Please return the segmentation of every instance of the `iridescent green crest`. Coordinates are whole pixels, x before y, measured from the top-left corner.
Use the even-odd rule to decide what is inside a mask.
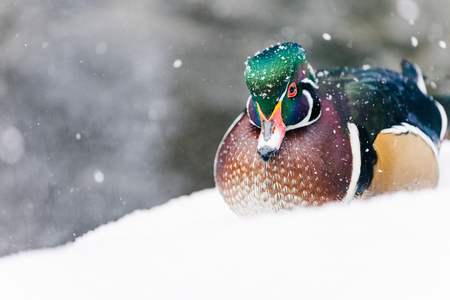
[[[290,83],[295,81],[297,83],[303,79],[308,78],[315,83],[316,81],[308,62],[304,48],[295,43],[286,43],[284,44],[279,44],[258,53],[247,61],[247,66],[245,72],[245,80],[254,101],[258,103],[265,116],[269,117],[275,106],[278,101],[283,101],[282,97]]]

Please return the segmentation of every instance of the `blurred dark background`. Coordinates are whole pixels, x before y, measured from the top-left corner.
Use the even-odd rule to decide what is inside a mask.
[[[427,78],[429,91],[435,94],[450,93],[450,0],[370,0],[364,1],[342,0],[247,0],[168,0],[128,1],[109,0],[97,1],[16,0],[2,2],[0,12],[0,256],[28,249],[58,245],[72,240],[86,232],[137,209],[155,206],[177,196],[213,186],[213,161],[216,149],[223,135],[236,116],[243,110],[248,94],[243,78],[244,61],[255,52],[278,42],[295,41],[307,48],[310,62],[316,69],[347,65],[356,66],[367,64],[399,70],[402,57],[418,62]]]

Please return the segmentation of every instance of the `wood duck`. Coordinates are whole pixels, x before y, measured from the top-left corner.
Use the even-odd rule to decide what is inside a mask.
[[[437,186],[439,175],[437,159],[440,146],[449,125],[445,110],[438,102],[428,95],[420,68],[407,60],[402,62],[402,74],[386,69],[364,66],[360,68],[343,68],[315,71],[308,62],[304,48],[295,43],[277,44],[257,54],[246,62],[245,80],[250,92],[244,112],[238,116],[226,133],[218,149],[215,160],[215,183],[226,202],[238,215],[249,215],[293,208],[297,206],[321,205],[330,201],[347,202],[355,198],[365,198],[378,194],[404,190],[413,190]]]

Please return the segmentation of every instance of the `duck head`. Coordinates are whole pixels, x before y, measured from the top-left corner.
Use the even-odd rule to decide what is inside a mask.
[[[245,79],[250,92],[250,96],[247,102],[247,113],[251,123],[261,129],[258,142],[257,151],[263,161],[268,162],[271,157],[281,146],[286,131],[309,125],[316,121],[321,115],[320,101],[317,95],[318,86],[314,70],[308,62],[304,48],[295,43],[277,44],[257,54],[246,62]]]

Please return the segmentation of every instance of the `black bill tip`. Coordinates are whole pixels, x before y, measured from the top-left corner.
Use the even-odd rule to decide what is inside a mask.
[[[257,151],[263,161],[267,163],[271,157],[277,150],[276,148],[272,148],[268,146],[264,146],[257,150]]]

